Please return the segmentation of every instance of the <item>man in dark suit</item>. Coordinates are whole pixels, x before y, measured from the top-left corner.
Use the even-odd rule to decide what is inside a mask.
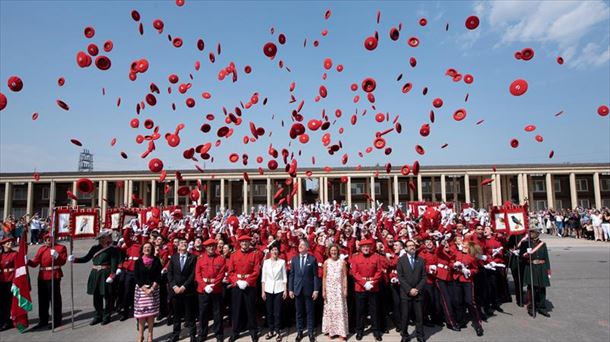
[[[171,341],[178,342],[181,328],[181,319],[184,318],[186,324],[189,328],[190,342],[196,342],[196,328],[194,320],[195,315],[193,303],[196,301],[195,292],[196,285],[194,281],[196,258],[191,254],[187,252],[187,242],[184,238],[178,240],[178,252],[174,254],[171,258],[168,270],[168,282],[169,286],[173,292],[173,300],[172,300],[174,315],[174,323]]]
[[[400,284],[400,290],[402,323],[401,332],[402,338],[402,342],[408,342],[410,339],[407,331],[409,319],[414,313],[416,324],[416,334],[418,342],[424,341],[423,318],[422,305],[423,295],[422,291],[426,281],[425,266],[423,259],[416,256],[416,246],[414,241],[410,240],[406,243],[407,253],[400,257],[397,266],[397,271]]]
[[[293,257],[291,261],[291,267],[288,286],[290,298],[295,299],[297,333],[296,342],[300,342],[303,337],[304,318],[303,313],[304,308],[307,319],[307,329],[310,342],[315,342],[314,325],[314,302],[317,298],[321,286],[321,282],[318,276],[318,271],[317,262],[314,256],[308,253],[309,248],[309,244],[307,240],[301,239],[298,246],[299,254]]]

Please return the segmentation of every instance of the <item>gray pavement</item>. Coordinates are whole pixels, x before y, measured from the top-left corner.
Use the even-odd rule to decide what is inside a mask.
[[[519,308],[513,303],[503,304],[505,312],[492,317],[483,325],[485,332],[484,337],[477,337],[473,328],[469,327],[458,333],[446,329],[426,328],[426,339],[432,341],[610,341],[610,243],[593,242],[568,238],[561,239],[545,235],[541,238],[549,245],[552,270],[551,286],[548,290],[547,296],[549,303],[551,319],[539,315],[535,320],[529,317],[523,308]],[[62,290],[64,313],[64,325],[52,333],[48,331],[27,331],[21,334],[14,329],[0,333],[0,341],[135,341],[136,335],[134,318],[120,323],[115,315],[111,324],[104,326],[97,325],[93,327],[88,325],[93,313],[92,298],[86,294],[85,288],[90,264],[74,264],[74,295],[75,325],[73,330],[70,323],[70,267],[64,267],[65,278],[62,282]],[[34,309],[29,315],[31,327],[37,323],[38,315],[36,284],[37,270],[32,268],[31,273]],[[172,328],[160,323],[154,330],[155,341],[163,341],[168,338]],[[75,241],[75,255],[84,255],[94,240]],[[400,336],[392,330],[392,333],[384,335],[384,341],[400,341]],[[283,341],[294,341],[295,333],[291,328],[290,335]],[[30,246],[29,256],[34,256],[37,246]],[[320,342],[331,341],[324,336],[317,336]],[[365,336],[364,341],[373,341],[372,336]],[[239,340],[250,341],[249,337],[243,337]],[[228,327],[224,336],[230,336]],[[349,341],[355,341],[354,336],[350,336]],[[408,330],[413,332],[413,326]]]

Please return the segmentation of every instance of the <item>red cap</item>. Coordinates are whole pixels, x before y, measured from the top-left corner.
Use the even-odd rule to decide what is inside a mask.
[[[361,240],[359,244],[361,246],[369,245],[370,246],[374,244],[374,242],[370,239],[364,239],[366,240]]]
[[[204,247],[213,246],[217,245],[217,241],[215,239],[211,239],[211,238],[203,242],[203,244],[202,244]]]
[[[608,106],[604,105],[602,105],[598,107],[597,112],[600,116],[604,117],[608,115],[610,111]]]
[[[453,115],[454,120],[458,121],[462,121],[467,115],[467,114],[466,110],[462,108],[455,111]]]
[[[466,20],[465,25],[467,29],[472,30],[476,29],[479,25],[480,21],[478,17],[476,16],[469,16]]]
[[[264,54],[271,59],[273,59],[276,55],[277,51],[277,47],[274,43],[270,42],[269,42],[264,45],[263,50]]]
[[[198,201],[200,197],[200,193],[198,189],[193,189],[190,191],[189,198],[190,200],[194,202]]]
[[[243,235],[238,238],[239,243],[240,242],[245,241],[251,241],[251,237],[248,235]]]
[[[514,81],[510,85],[509,89],[510,93],[514,96],[520,96],[524,94],[528,89],[528,82],[522,79],[518,79]]]
[[[181,186],[178,190],[178,195],[181,196],[185,196],[190,193],[190,190],[188,186]]]
[[[366,38],[364,42],[364,45],[367,50],[371,51],[375,49],[377,49],[376,48],[378,44],[378,39],[373,36],[369,36],[371,37]]]
[[[519,145],[519,141],[517,139],[513,138],[510,142],[511,147],[513,148],[517,148]]]
[[[161,160],[157,158],[154,158],[149,161],[149,165],[148,166],[151,172],[156,173],[161,172],[164,166],[162,160]]]
[[[95,189],[94,182],[87,178],[80,178],[76,183],[76,188],[77,188],[79,192],[87,194],[92,193]]]

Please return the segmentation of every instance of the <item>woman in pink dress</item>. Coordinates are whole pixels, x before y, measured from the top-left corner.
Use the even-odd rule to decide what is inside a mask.
[[[348,329],[348,318],[346,296],[347,298],[347,267],[345,262],[339,258],[339,247],[333,244],[329,247],[328,252],[329,257],[324,263],[323,270],[322,289],[322,293],[324,300],[324,304],[322,326],[322,332],[331,338],[338,337],[342,340],[346,340]]]

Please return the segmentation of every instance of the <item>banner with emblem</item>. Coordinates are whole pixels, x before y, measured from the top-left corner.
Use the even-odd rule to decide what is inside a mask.
[[[137,218],[138,214],[135,209],[127,208],[107,208],[104,224],[104,228],[113,229],[121,229],[125,224],[130,222],[132,218]]]
[[[72,211],[70,228],[71,226],[71,233],[72,237],[76,239],[83,238],[87,238],[94,237],[98,234],[99,230],[99,212],[97,208],[79,208]]]
[[[508,235],[519,235],[524,234],[527,232],[529,225],[528,209],[527,204],[522,206],[508,203],[502,206],[495,206],[491,208],[490,216],[491,224],[495,231],[504,233]]]
[[[425,212],[428,207],[433,207],[440,211],[440,207],[443,202],[421,201],[411,201],[407,203],[407,207],[409,214],[415,217],[421,217]],[[454,202],[444,202],[447,208],[452,209],[454,206]]]
[[[54,230],[53,233],[55,237],[59,238],[66,237],[71,235],[71,218],[73,210],[71,207],[56,207],[55,210],[53,226]]]

